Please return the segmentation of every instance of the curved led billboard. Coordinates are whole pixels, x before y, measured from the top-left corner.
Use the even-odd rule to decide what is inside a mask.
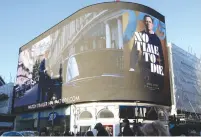
[[[53,104],[51,100],[54,95],[57,99],[56,104],[66,104],[74,102],[103,101],[135,101],[135,100],[165,105],[171,105],[168,65],[168,58],[166,44],[166,29],[164,16],[149,7],[133,3],[121,2],[111,2],[93,5],[82,9],[72,15],[44,33],[24,46],[20,48],[16,83],[14,91],[15,95],[14,102],[14,110],[17,112],[47,107]]]

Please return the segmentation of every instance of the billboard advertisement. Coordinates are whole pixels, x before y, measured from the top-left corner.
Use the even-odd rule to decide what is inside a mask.
[[[138,4],[122,2],[111,2],[93,5],[82,9],[47,31],[24,46],[20,48],[16,84],[14,91],[15,95],[14,104],[14,109],[19,112],[23,107],[23,111],[47,107],[51,105],[51,100],[54,95],[57,98],[56,103],[61,104],[68,104],[74,102],[103,101],[110,101],[114,100],[119,101],[131,101],[136,100],[144,102],[149,102],[164,105],[170,105],[170,99],[168,63],[168,57],[166,45],[166,32],[164,16],[152,9]]]
[[[201,113],[201,83],[200,85],[201,77],[201,70],[200,72],[201,61],[196,56],[191,54],[191,53],[184,50],[174,44],[170,44],[171,61],[173,80],[173,90],[175,95],[174,96],[174,104],[177,110],[185,112]],[[193,115],[196,117],[198,116]]]

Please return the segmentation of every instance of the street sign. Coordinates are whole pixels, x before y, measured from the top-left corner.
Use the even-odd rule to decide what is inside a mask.
[[[48,117],[48,121],[50,121],[55,120],[58,115],[58,113],[56,112],[51,112]]]

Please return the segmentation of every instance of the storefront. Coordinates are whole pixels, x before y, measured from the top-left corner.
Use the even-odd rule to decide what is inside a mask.
[[[39,111],[39,109],[46,109],[55,105],[59,106],[73,104],[68,108],[58,108],[54,111],[51,109],[42,112],[31,114],[25,118],[18,117],[19,121],[23,126],[18,127],[29,127],[32,129],[46,127],[50,130],[55,130],[61,132],[67,129],[75,133],[80,132],[84,133],[89,130],[93,130],[96,123],[101,122],[111,135],[118,135],[121,131],[121,127],[122,119],[127,118],[132,122],[136,117],[144,118],[149,110],[146,106],[155,106],[159,105],[170,106],[171,102],[169,78],[168,55],[166,45],[166,40],[164,16],[149,8],[142,5],[127,3],[104,3],[87,7],[82,10],[86,12],[78,12],[57,25],[38,37],[33,41],[27,44],[20,49],[18,65],[18,72],[17,77],[22,76],[21,72],[20,63],[27,67],[24,75],[31,78],[34,81],[31,89],[26,90],[26,94],[19,98],[14,98],[14,113],[21,113],[26,111]],[[49,79],[47,83],[36,79],[35,73],[38,69],[38,65],[44,65],[44,61],[48,63],[48,72],[38,76],[43,80],[43,75],[51,78],[58,77],[63,81],[55,82]],[[154,33],[162,32],[154,36],[158,40],[153,43],[148,42],[149,35],[141,34],[146,28],[144,22],[146,18],[151,18]],[[159,119],[159,109],[151,115],[154,120]],[[15,83],[26,84],[28,80],[22,81],[20,79]],[[140,103],[136,104],[136,100],[143,102],[148,102],[153,104]],[[27,55],[33,55],[30,62]],[[47,100],[45,94],[51,93]],[[42,95],[36,94],[42,91]],[[143,54],[137,55],[138,51]],[[18,93],[17,87],[14,92]],[[145,58],[141,55],[147,55]],[[24,120],[28,121],[23,124]],[[150,55],[150,59],[146,57]],[[87,102],[95,102],[93,103],[85,103]],[[45,44],[47,46],[40,46]],[[40,49],[43,53],[39,52]]]
[[[167,118],[169,113],[166,111],[170,108],[168,107],[150,104],[140,103],[139,102],[136,106],[136,103],[127,103],[113,102],[107,103],[97,102],[95,103],[86,103],[74,105],[71,106],[71,121],[70,130],[75,133],[79,132],[83,135],[85,132],[90,130],[94,132],[96,135],[96,131],[94,130],[94,126],[99,122],[103,124],[103,125],[108,131],[112,135],[118,136],[117,135],[121,132],[122,126],[121,126],[123,118],[128,118],[131,124],[131,129],[133,123],[137,116],[138,122],[146,123],[146,121],[155,120],[159,119],[163,116],[164,122],[167,122]],[[153,110],[149,109],[153,106],[156,108]],[[147,112],[148,112],[150,116],[148,118],[147,116]],[[163,114],[161,117],[161,112],[163,112]]]
[[[21,114],[16,116],[14,130],[18,131],[29,130],[37,130],[38,113],[36,112],[32,112],[34,113],[29,113]]]
[[[55,109],[54,113],[52,110],[50,110],[44,111],[39,113],[39,115],[40,119],[38,125],[41,127],[39,128],[47,127],[48,129],[48,130],[52,131],[52,129],[55,131],[62,133],[66,130],[68,130],[70,127],[70,108],[58,108],[60,109]]]
[[[18,131],[29,130],[34,130],[34,131],[38,130],[43,127],[47,127],[49,129],[47,130],[52,130],[53,125],[54,127],[54,131],[64,132],[66,130],[70,128],[70,108],[63,107],[65,108],[59,108],[54,110],[54,112],[51,110],[47,110],[40,112],[36,112],[23,114],[16,116],[15,123],[15,129],[13,129]],[[55,120],[54,121],[54,122],[51,121]],[[55,115],[52,115],[53,114]]]
[[[92,132],[96,123],[100,122],[105,126],[109,127],[112,129],[119,123],[118,119],[118,108],[115,108],[115,105],[104,103],[89,103],[85,104],[71,105],[71,131],[75,132],[73,133],[81,132],[81,134],[83,134],[87,131],[92,130]],[[112,134],[116,133],[114,132],[116,131],[112,131]]]
[[[13,130],[14,121],[15,117],[14,115],[10,115],[6,114],[8,115],[2,114],[0,116],[0,132],[5,132],[6,131]]]

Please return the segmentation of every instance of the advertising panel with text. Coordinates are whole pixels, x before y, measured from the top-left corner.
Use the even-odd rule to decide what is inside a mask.
[[[53,105],[52,98],[56,97],[56,104],[68,104],[74,102],[103,101],[109,101],[113,100],[120,101],[126,100],[127,101],[135,100],[164,105],[170,105],[171,101],[170,96],[170,90],[168,61],[168,57],[166,43],[166,31],[164,17],[155,11],[147,7],[140,11],[142,5],[138,5],[131,3],[120,2],[117,4],[112,2],[93,5],[83,9],[72,15],[70,19],[66,19],[37,38],[20,48],[17,75],[14,91],[15,95],[14,102],[14,109],[19,112],[22,110],[31,110],[39,108],[43,108]]]

